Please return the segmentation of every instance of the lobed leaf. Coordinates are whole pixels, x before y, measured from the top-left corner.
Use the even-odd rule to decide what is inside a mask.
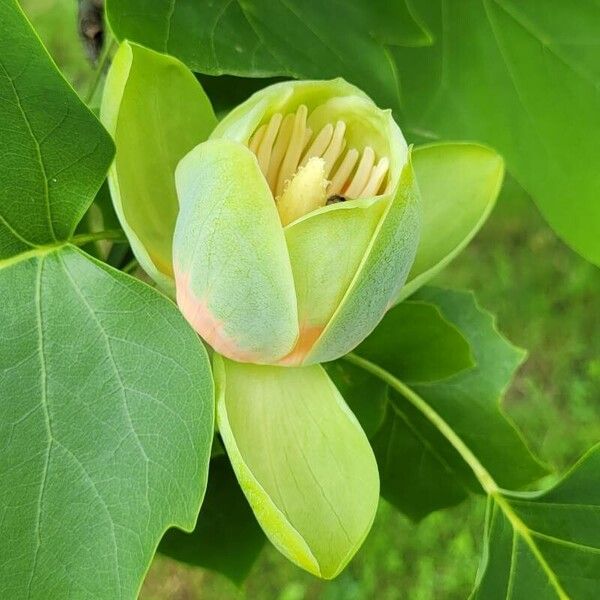
[[[444,317],[439,307],[430,302],[418,300],[408,300],[395,307],[387,313],[378,326],[375,333],[369,337],[356,348],[355,353],[368,358],[385,369],[393,372],[405,382],[414,383],[427,383],[441,380],[472,368],[475,364],[471,346],[457,326]]]
[[[523,359],[523,353],[504,339],[498,332],[491,316],[479,307],[470,293],[424,287],[415,297],[416,301],[438,309],[443,319],[454,326],[445,328],[445,336],[436,342],[442,345],[460,342],[456,335],[456,328],[470,346],[476,366],[437,380],[437,366],[432,361],[429,382],[424,369],[419,375],[421,382],[408,386],[402,381],[413,379],[403,363],[385,359],[385,349],[395,345],[393,332],[385,326],[393,323],[396,311],[401,315],[402,304],[391,310],[389,316],[355,352],[360,367],[374,365],[375,377],[403,382],[401,387],[390,385],[386,417],[381,428],[371,439],[380,469],[382,495],[413,519],[419,519],[434,510],[455,504],[463,499],[467,493],[483,491],[469,465],[446,436],[404,393],[407,388],[440,417],[502,487],[518,489],[545,475],[545,469],[530,453],[521,436],[502,412],[499,402],[515,371]],[[411,354],[410,340],[403,340],[402,344],[406,353]],[[419,342],[416,337],[414,352],[418,352]],[[390,356],[397,356],[396,350],[389,349]]]
[[[112,27],[120,39],[128,38],[181,59],[194,71],[216,75],[227,74],[255,77],[283,75],[300,79],[343,77],[366,89],[383,105],[395,105],[398,100],[397,76],[384,44],[400,44],[419,45],[430,43],[431,37],[407,1],[390,3],[383,0],[322,3],[315,0],[289,0],[285,2],[273,2],[269,0],[241,0],[234,2],[197,3],[192,0],[159,3],[151,8],[144,0],[107,1],[107,14]]]
[[[159,546],[160,552],[178,560],[222,573],[236,584],[241,585],[248,575],[263,547],[266,539],[241,490],[227,456],[220,455],[211,459],[206,493],[195,529],[190,534],[177,529],[170,529],[164,536]]]
[[[0,596],[8,598],[135,598],[162,534],[170,526],[193,529],[206,484],[213,425],[213,384],[206,351],[170,301],[144,284],[91,259],[71,245],[37,250],[0,264],[0,285],[6,302],[0,316],[0,399],[0,535],[3,541],[3,557],[0,572]]]

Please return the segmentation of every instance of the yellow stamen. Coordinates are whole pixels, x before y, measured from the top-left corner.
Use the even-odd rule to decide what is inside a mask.
[[[294,121],[294,114],[289,114],[284,117],[276,140],[273,149],[267,175],[267,179],[269,186],[272,190],[275,188],[277,181],[277,177],[287,148],[290,142]]]
[[[326,151],[322,156],[325,161],[325,176],[328,176],[333,166],[343,151],[345,145],[345,141],[344,137],[346,126],[343,121],[338,121],[335,127],[332,139]]]
[[[287,151],[283,160],[277,182],[276,191],[276,196],[280,196],[283,191],[284,185],[293,175],[297,169],[304,142],[306,126],[306,120],[308,112],[306,105],[301,105],[297,110],[295,117],[291,138]]]
[[[323,127],[311,145],[307,150],[304,155],[301,162],[301,166],[305,165],[311,157],[321,157],[330,143],[334,129],[331,124],[328,124]]]
[[[251,139],[249,145],[249,149],[255,154],[256,154],[265,132],[267,128],[266,124],[259,127],[254,134]]]
[[[364,149],[363,154],[355,174],[344,195],[349,198],[357,198],[367,183],[373,166],[375,157],[373,149],[368,146]]]
[[[257,154],[258,162],[262,172],[266,176],[268,171],[273,145],[282,121],[282,117],[281,113],[275,113],[270,120],[265,134],[260,144]]]
[[[350,175],[355,165],[358,160],[359,154],[358,150],[351,148],[346,154],[343,160],[332,178],[328,191],[329,195],[340,194]]]
[[[248,144],[249,149],[256,155],[260,167],[275,198],[284,225],[317,208],[326,204],[325,196],[343,196],[349,199],[374,196],[380,193],[389,171],[389,158],[379,157],[377,164],[374,149],[368,146],[361,152],[353,147],[346,152],[346,123],[340,120],[333,124],[325,124],[314,137],[313,132],[307,125],[308,107],[300,104],[295,113],[274,113],[269,120],[256,129]],[[334,173],[329,183],[330,173]]]
[[[373,167],[370,177],[364,188],[360,193],[360,197],[369,197],[377,194],[389,167],[389,161],[387,157],[383,157],[378,162],[377,166]]]

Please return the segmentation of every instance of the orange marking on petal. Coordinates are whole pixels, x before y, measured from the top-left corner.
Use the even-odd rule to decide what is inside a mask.
[[[324,326],[321,325],[311,326],[304,325],[300,327],[300,331],[298,339],[292,351],[287,355],[278,361],[278,364],[285,366],[297,366],[301,365],[324,330]]]
[[[261,357],[254,352],[239,348],[238,344],[227,334],[224,322],[216,318],[211,311],[206,300],[197,298],[191,290],[189,283],[189,274],[175,271],[176,289],[176,299],[180,311],[195,331],[214,349],[219,353],[227,357],[240,362],[259,362]]]

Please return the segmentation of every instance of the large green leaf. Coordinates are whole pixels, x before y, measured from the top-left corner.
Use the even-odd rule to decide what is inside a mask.
[[[102,121],[114,138],[116,146],[116,156],[109,175],[111,193],[116,211],[140,264],[148,274],[166,289],[173,289],[173,265],[172,256],[173,234],[179,206],[175,186],[175,169],[180,159],[195,146],[207,138],[217,122],[209,100],[191,72],[181,63],[175,59],[124,41],[115,56],[109,72],[104,90],[101,112]]]
[[[205,349],[171,302],[146,285],[89,258],[73,246],[35,250],[0,263],[0,285],[4,300],[0,318],[0,475],[0,535],[3,549],[0,570],[0,595],[4,598],[134,598],[163,532],[172,524],[191,531],[205,490],[213,427],[213,384]]]
[[[500,409],[499,401],[515,370],[523,360],[523,353],[505,340],[498,332],[491,316],[479,307],[470,293],[430,288],[424,288],[414,298],[438,309],[443,317],[460,331],[470,345],[476,366],[437,381],[406,386],[393,383],[412,379],[401,360],[394,362],[386,358],[384,348],[388,347],[390,356],[396,356],[394,336],[385,324],[393,324],[393,312],[401,310],[402,304],[390,311],[392,317],[378,327],[366,345],[361,345],[348,359],[390,385],[387,415],[381,428],[371,439],[379,463],[382,495],[414,519],[421,518],[433,510],[458,503],[470,491],[481,491],[481,486],[462,456],[435,424],[411,402],[406,390],[415,395],[449,425],[452,431],[475,455],[502,487],[517,489],[545,475],[545,470],[531,455],[519,434]],[[409,341],[401,340],[406,353],[411,354]],[[418,336],[415,340],[415,352],[421,347]],[[437,344],[448,344],[442,337]],[[447,329],[445,335],[451,334],[453,330]]]
[[[227,457],[221,454],[211,460],[208,486],[196,527],[192,533],[185,533],[178,529],[172,529],[167,532],[160,543],[159,551],[178,560],[222,573],[238,585],[242,584],[266,542],[266,538],[241,490]]]
[[[238,480],[266,535],[281,552],[304,569],[323,578],[333,578],[342,570],[364,541],[374,519],[379,497],[379,485],[376,462],[366,437],[338,391],[320,365],[292,368],[235,363],[215,355],[215,378],[217,390],[217,420],[220,432]]]
[[[328,78],[342,76],[365,89],[380,103],[390,106],[398,103],[398,80],[385,44],[422,45],[430,42],[429,34],[415,18],[407,2],[389,2],[385,0],[340,2],[322,2],[318,0],[239,0],[232,2],[221,0],[211,3],[200,3],[193,0],[165,0],[149,3],[145,0],[112,0],[107,3],[107,12],[112,28],[120,39],[127,38],[178,57],[195,71],[217,75],[226,74],[259,77],[283,75],[299,78]]]
[[[214,405],[212,380],[206,351],[171,302],[144,284],[89,258],[67,242],[105,177],[112,152],[111,139],[60,76],[14,2],[1,3],[0,81],[2,150],[0,161],[0,289],[2,293],[0,356],[0,533],[3,548],[0,570],[0,596],[7,598],[134,598],[162,534],[171,524],[192,530],[205,488],[212,436]],[[104,236],[84,235],[72,240],[82,244]]]
[[[102,182],[114,151],[109,136],[61,76],[14,0],[6,0],[0,4],[0,21],[3,27],[0,42],[0,129],[2,151],[0,155],[0,259],[31,249],[35,246],[68,239],[85,212]]]
[[[403,97],[403,123],[407,132],[422,138],[470,138],[491,144],[505,157],[509,171],[531,195],[550,224],[565,241],[589,260],[600,265],[600,204],[597,200],[600,189],[600,146],[597,133],[600,129],[600,71],[598,57],[598,30],[600,26],[600,5],[592,0],[567,3],[557,0],[545,2],[519,2],[515,0],[466,0],[455,2],[436,1],[419,3],[419,11],[433,30],[436,43],[428,48],[393,50],[402,81]]]
[[[472,600],[569,600],[591,600],[597,597],[600,586],[600,446],[596,446],[573,467],[558,484],[549,490],[530,494],[498,493],[490,497],[486,522],[485,549]]]

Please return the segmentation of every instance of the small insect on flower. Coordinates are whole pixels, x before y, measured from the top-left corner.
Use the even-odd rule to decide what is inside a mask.
[[[326,206],[340,202],[344,202],[348,199],[346,197],[338,194],[334,194],[330,196],[329,196],[326,202]]]

